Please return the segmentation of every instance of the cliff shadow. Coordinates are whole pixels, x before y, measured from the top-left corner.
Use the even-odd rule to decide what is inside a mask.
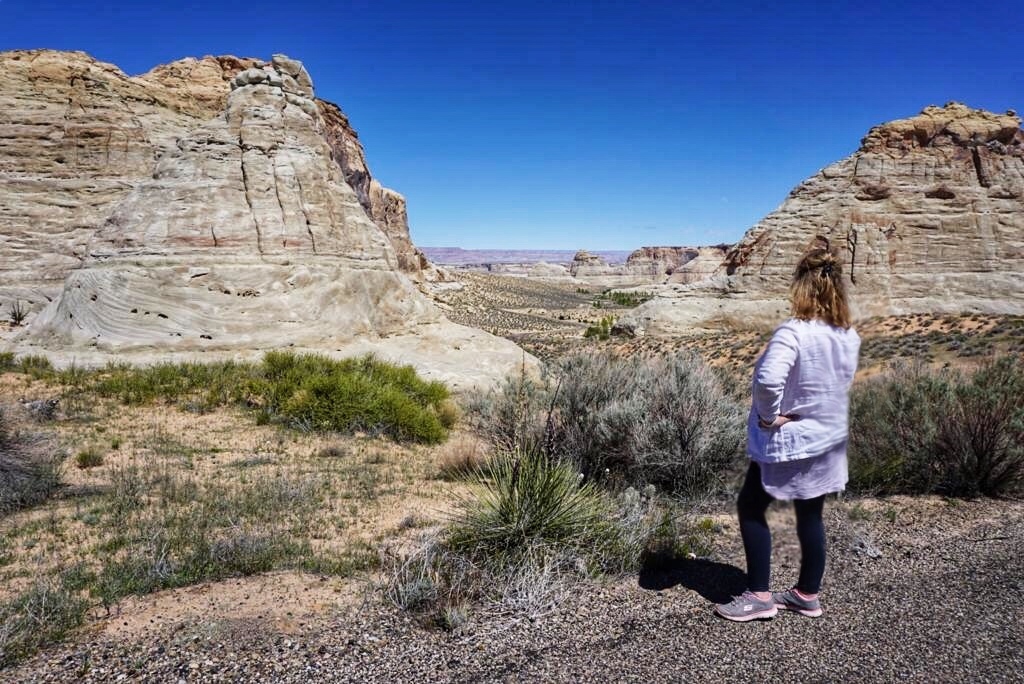
[[[641,588],[654,591],[660,591],[678,586],[694,591],[710,602],[717,603],[726,603],[734,596],[741,594],[746,589],[746,573],[734,565],[703,559],[691,559],[676,557],[653,556],[645,559],[639,574],[638,583]]]

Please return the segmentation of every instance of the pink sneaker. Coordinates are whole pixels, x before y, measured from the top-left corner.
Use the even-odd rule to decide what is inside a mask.
[[[820,602],[818,598],[810,599],[804,599],[792,589],[781,592],[773,592],[772,597],[775,606],[780,609],[793,611],[805,616],[814,618],[819,617],[823,614]]]
[[[741,622],[762,619],[769,619],[777,615],[778,607],[772,599],[764,600],[760,599],[749,590],[729,603],[716,605],[715,612],[719,616],[729,620]]]

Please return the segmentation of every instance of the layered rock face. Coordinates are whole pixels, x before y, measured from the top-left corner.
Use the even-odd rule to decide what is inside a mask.
[[[162,145],[155,164],[144,126],[137,131],[143,143],[125,146],[124,175],[116,180],[118,192],[87,216],[92,223],[80,228],[82,253],[74,255],[80,264],[65,264],[59,293],[15,342],[20,351],[56,351],[79,362],[101,361],[112,355],[139,360],[189,358],[204,352],[245,356],[267,349],[286,347],[346,354],[373,351],[386,358],[415,364],[432,376],[469,385],[490,381],[523,362],[523,352],[510,342],[448,322],[400,270],[400,257],[388,236],[365,207],[373,197],[361,198],[338,163],[323,112],[328,106],[315,100],[311,80],[300,62],[278,55],[270,62],[241,63],[229,79],[221,113],[198,125],[185,113],[173,144]],[[26,258],[36,258],[32,249],[46,250],[52,236],[41,234],[33,245],[19,245]],[[103,183],[104,158],[93,148],[90,159]],[[78,215],[73,211],[64,221],[51,220],[55,230],[63,230]],[[173,82],[166,71],[144,77]],[[18,241],[21,232],[4,228],[3,234]],[[120,99],[113,97],[115,112],[121,116]],[[367,172],[369,194],[376,190]],[[376,185],[379,198],[389,197]]]
[[[21,298],[37,306],[54,297],[69,270],[78,266],[86,254],[87,245],[112,208],[134,187],[151,176],[156,158],[173,149],[178,138],[224,109],[229,79],[256,61],[209,57],[202,60],[185,60],[156,69],[138,78],[129,78],[113,65],[101,63],[82,53],[34,51],[0,53],[0,148],[0,299]]]
[[[855,154],[826,168],[797,186],[783,204],[750,230],[719,265],[708,281],[669,289],[622,320],[623,327],[638,333],[678,333],[722,316],[758,317],[776,320],[788,311],[787,290],[797,260],[818,234],[828,237],[840,250],[845,261],[844,273],[856,313],[861,316],[925,312],[966,311],[1024,313],[1024,151],[1024,133],[1016,113],[996,114],[953,103],[940,107],[928,107],[916,116],[872,128]]]
[[[83,53],[40,50],[0,53],[0,189],[0,301],[21,300],[36,310],[56,295],[67,272],[83,263],[90,240],[116,204],[141,183],[151,178],[157,159],[177,151],[177,141],[224,111],[233,77],[261,64],[261,60],[220,57],[189,58],[160,66],[141,76],[129,77],[113,65],[102,63]],[[368,172],[361,145],[341,111],[331,103],[315,100],[315,106],[325,113],[319,126],[327,141],[344,140],[352,152],[344,156],[343,169],[361,191],[360,205],[392,240],[401,266],[414,277],[431,277],[434,271],[409,240],[403,197],[377,184]]]
[[[342,169],[347,183],[352,187],[367,213],[389,238],[395,250],[401,269],[416,280],[437,281],[446,280],[447,274],[430,263],[426,256],[412,243],[407,218],[406,199],[400,194],[383,186],[371,176],[367,166],[364,150],[357,134],[342,111],[333,103],[317,100],[318,107],[325,125],[324,135],[331,149],[332,158]]]
[[[698,256],[699,252],[697,248],[675,246],[677,247],[641,247],[629,255],[625,264],[625,269],[630,273],[647,275],[654,281],[661,282],[685,264]]]
[[[595,284],[620,287],[638,286],[671,282],[695,282],[708,276],[707,268],[693,268],[684,271],[687,265],[702,256],[706,260],[713,255],[724,256],[724,247],[653,246],[640,248],[632,252],[623,264],[610,264],[599,256],[583,250],[577,253],[570,267],[570,272],[573,277]]]
[[[694,248],[696,255],[674,269],[668,279],[668,283],[679,284],[692,284],[707,280],[715,274],[729,250],[731,249],[731,245],[717,245],[711,246]]]

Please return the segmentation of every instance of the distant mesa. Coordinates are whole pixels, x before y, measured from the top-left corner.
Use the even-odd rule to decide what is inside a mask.
[[[698,260],[690,261],[708,274],[687,283],[684,265],[676,285],[667,287],[655,298],[620,319],[622,329],[638,334],[675,334],[728,319],[778,321],[788,312],[787,289],[797,259],[817,235],[827,236],[843,255],[845,276],[858,316],[949,312],[1024,313],[1024,135],[1019,117],[1012,111],[1000,115],[951,102],[943,107],[928,106],[919,115],[871,128],[854,154],[825,168],[793,189],[782,205],[749,230],[713,269]]]
[[[643,247],[633,251],[497,250],[466,250],[458,248],[423,248],[433,262],[460,270],[482,271],[503,275],[565,280],[578,280],[581,284],[611,287],[632,287],[671,282],[694,282],[709,275],[725,255],[729,245],[718,245],[707,247]],[[713,264],[711,270],[702,264]]]
[[[341,354],[371,353],[416,365],[434,377],[465,384],[489,383],[522,364],[524,353],[511,342],[449,322],[414,283],[444,277],[409,240],[405,199],[371,177],[359,139],[338,106],[315,98],[312,80],[300,62],[278,54],[268,61],[228,56],[181,60],[134,78],[81,52],[37,51],[0,52],[0,232],[0,302],[29,301],[33,311],[29,326],[13,342],[20,352],[39,352],[77,363],[246,355],[281,347]]]

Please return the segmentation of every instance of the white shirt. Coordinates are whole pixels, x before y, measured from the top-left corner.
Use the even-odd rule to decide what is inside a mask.
[[[789,319],[777,328],[766,349],[755,365],[752,392],[752,407],[748,420],[748,455],[755,461],[768,464],[812,458],[841,449],[844,457],[848,430],[849,391],[857,367],[860,339],[854,330],[832,326],[822,321]],[[777,428],[760,428],[758,418],[770,423],[782,413],[799,417]]]

